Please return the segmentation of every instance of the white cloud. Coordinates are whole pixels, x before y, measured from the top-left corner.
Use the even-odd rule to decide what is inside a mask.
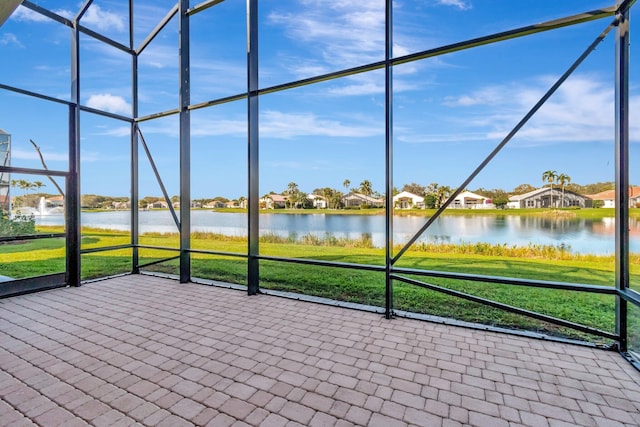
[[[111,30],[121,32],[126,29],[125,20],[118,14],[101,9],[98,4],[92,4],[81,19],[81,23],[97,29],[101,31]],[[21,22],[52,22],[49,18],[26,7],[20,5],[12,15],[11,18]],[[51,10],[56,14],[64,17],[68,19],[74,19],[75,13],[66,9]]]
[[[325,118],[321,118],[311,113],[285,113],[277,111],[264,111],[260,117],[260,135],[264,137],[281,138],[291,138],[303,136],[313,136],[346,137],[355,138],[375,136],[384,134],[384,130],[383,126],[377,126],[372,123],[367,123],[361,120],[357,123],[344,123],[338,120]]]
[[[139,57],[140,65],[159,69],[168,68],[178,68],[178,52],[177,47],[166,45],[151,44],[147,47]]]
[[[301,79],[324,74],[340,69],[363,65],[384,60],[385,52],[385,0],[372,0],[364,2],[360,0],[341,0],[330,2],[322,0],[298,0],[287,10],[275,10],[268,14],[268,24],[282,29],[291,42],[283,44],[278,48],[278,63],[296,78]],[[348,77],[351,82],[346,85],[338,83],[327,93],[331,95],[352,96],[381,94],[384,89],[384,81],[364,81],[361,76]],[[423,82],[408,81],[408,76],[413,76],[426,67],[441,66],[441,60],[432,59],[427,62],[404,64],[394,70],[395,91],[399,88],[414,88]],[[403,56],[418,50],[420,46],[424,46],[424,40],[417,39],[410,29],[400,27],[395,29],[393,51],[395,57]],[[268,77],[262,70],[262,77]]]
[[[371,72],[350,76],[344,79],[335,80],[331,83],[331,87],[325,92],[328,94],[342,96],[375,95],[385,94],[385,76],[383,71],[378,71],[376,72]]]
[[[437,3],[442,5],[455,7],[461,10],[467,10],[472,8],[472,4],[468,1],[460,0],[438,0]]]
[[[504,103],[507,97],[505,96],[509,91],[509,89],[502,86],[490,86],[492,87],[487,87],[474,91],[469,94],[464,94],[457,97],[447,96],[443,102],[445,106],[453,107],[459,106],[462,107],[466,107],[478,105],[496,105]]]
[[[12,149],[11,153],[11,157],[15,159],[26,160],[35,160],[40,161],[40,158],[35,150],[31,151],[18,149]],[[68,161],[68,155],[63,153],[47,152],[43,151],[43,156],[47,162],[52,161]]]
[[[564,83],[554,95],[541,108],[530,121],[518,134],[518,138],[530,142],[542,143],[550,142],[587,141],[611,141],[613,137],[614,113],[614,93],[612,85],[584,77],[574,77]],[[552,83],[545,79],[546,85],[539,84],[537,88],[516,87],[514,92],[505,88],[504,97],[511,95],[514,104],[513,108],[518,114],[497,115],[493,116],[495,130],[489,133],[489,138],[503,137],[541,97],[546,89]]]
[[[14,19],[20,22],[53,22],[51,19],[39,13],[33,11],[23,6],[19,6],[11,16],[10,19]],[[53,12],[70,20],[74,15],[71,11],[64,9],[60,9],[56,10],[53,10]]]
[[[610,82],[586,75],[574,75],[562,85],[517,134],[515,138],[523,144],[536,145],[569,142],[611,142],[614,138],[614,89]],[[455,114],[449,114],[448,117],[455,117],[455,126],[461,132],[440,138],[436,135],[423,135],[419,139],[423,142],[450,140],[468,140],[470,135],[477,136],[476,140],[486,139],[497,140],[503,139],[536,103],[556,80],[552,77],[542,77],[524,84],[520,82],[487,87],[454,97],[446,97],[442,104],[455,110]],[[630,95],[630,136],[637,139],[640,135],[640,95]],[[478,136],[484,131],[484,139]]]
[[[87,101],[86,106],[112,113],[131,114],[131,106],[123,97],[109,94],[97,94],[95,95],[91,95]]]
[[[302,7],[296,11],[278,12],[273,12],[268,16],[271,24],[283,27],[288,37],[297,42],[303,42],[309,47],[308,52],[319,51],[321,59],[328,64],[341,67],[358,65],[384,59],[385,24],[385,15],[384,2],[379,0],[362,2],[357,0],[347,0],[328,2],[321,0],[305,0],[300,2]],[[306,60],[313,62],[313,55],[307,55]]]
[[[126,29],[125,23],[122,17],[115,13],[103,10],[96,4],[92,4],[81,19],[82,23],[102,31],[113,30],[120,33]]]
[[[384,82],[378,82],[371,81],[367,82],[361,82],[343,86],[331,88],[326,92],[335,95],[343,95],[347,96],[360,95],[366,95],[385,94],[385,86]]]
[[[311,113],[287,113],[279,111],[270,110],[261,112],[259,121],[260,137],[265,138],[281,138],[288,139],[306,136],[320,136],[354,138],[370,137],[384,134],[384,127],[365,117],[350,117],[348,122],[330,118],[323,118]],[[246,138],[247,132],[247,125],[246,118],[223,118],[212,120],[193,117],[191,123],[191,137],[222,136],[228,136],[242,138]],[[159,124],[144,123],[141,128],[144,135],[151,134],[162,134],[177,137],[180,132],[176,121]]]
[[[15,35],[16,34],[10,33],[5,33],[0,36],[0,45],[13,45],[19,47],[24,47],[22,44]]]
[[[192,93],[197,92],[198,98],[211,96],[213,97],[241,93],[246,91],[246,80],[238,77],[246,75],[246,63],[235,63],[223,60],[217,61],[204,60],[201,58],[191,60],[191,83]]]
[[[192,121],[192,126],[191,135],[195,137],[204,136],[224,136],[222,135],[241,137],[246,136],[247,130],[247,122],[240,119],[228,119],[206,120],[200,119],[196,121],[195,117]]]
[[[402,129],[396,128],[396,131],[399,135],[395,138],[399,141],[412,144],[439,143],[447,142],[452,143],[475,141],[484,140],[487,138],[486,132],[445,134],[424,134],[422,133],[418,134],[407,132],[406,129]]]
[[[105,130],[105,131],[98,132],[97,135],[105,136],[122,137],[129,137],[130,135],[131,130],[130,126],[120,126],[122,127],[117,127]]]
[[[19,6],[14,12],[9,19],[14,19],[20,22],[47,22],[51,20],[45,16],[31,10],[23,6]]]

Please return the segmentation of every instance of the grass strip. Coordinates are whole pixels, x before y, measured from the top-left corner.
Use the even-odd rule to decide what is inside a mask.
[[[557,248],[540,246],[514,247],[484,244],[426,244],[417,246],[406,253],[397,266],[418,269],[610,286],[614,285],[614,260],[612,256],[576,255]],[[415,278],[429,283],[611,332],[615,324],[615,300],[611,296],[572,291],[536,288],[439,278]],[[266,289],[274,289],[384,307],[384,273],[266,261],[260,263],[261,286]],[[581,339],[598,340],[573,331],[410,285],[396,282],[394,286],[394,308],[403,310],[510,328],[535,331]],[[371,247],[366,238],[353,240],[309,238],[294,242],[277,236],[263,236],[260,248],[263,255],[360,264],[384,265],[384,250]],[[55,238],[0,245],[3,262],[0,266],[0,274],[16,278],[63,272],[65,267],[65,239]],[[192,276],[245,285],[247,264],[245,258],[192,253]],[[110,250],[82,255],[82,278],[88,279],[132,271],[131,249]],[[246,238],[206,233],[192,233],[192,248],[230,253],[245,254],[247,246]],[[130,239],[128,232],[82,229],[82,248],[98,248],[128,243]],[[143,236],[146,245],[178,248],[178,235],[151,233]],[[140,249],[140,264],[167,258],[171,252],[152,249]],[[177,274],[179,266],[177,259],[148,267],[153,271]],[[632,255],[631,283],[640,284],[639,258]],[[631,333],[640,332],[639,324],[630,326]]]

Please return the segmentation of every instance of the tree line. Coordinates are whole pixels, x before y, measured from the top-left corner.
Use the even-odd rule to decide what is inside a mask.
[[[454,193],[455,188],[445,185],[441,185],[436,182],[424,185],[413,182],[393,189],[394,196],[403,191],[409,192],[425,198],[425,208],[438,208]],[[327,187],[316,188],[309,194],[315,194],[323,197],[327,202],[327,208],[342,208],[343,197],[350,192],[355,192],[375,198],[383,198],[385,195],[374,190],[371,181],[365,180],[355,187],[351,187],[351,181],[347,178],[343,183],[344,190]],[[550,170],[542,174],[543,186],[548,185],[553,188],[554,183],[562,188],[562,193],[566,190],[581,194],[594,194],[615,188],[615,182],[600,182],[584,185],[572,183],[569,175]],[[539,188],[529,184],[520,184],[511,191],[507,191],[499,188],[491,189],[480,187],[470,191],[493,200],[493,204],[499,207],[504,206],[509,202],[509,198],[516,195],[524,194]],[[286,207],[293,209],[310,207],[311,203],[306,192],[301,191],[297,183],[291,181],[285,190],[279,193],[272,191],[264,196],[263,198],[271,194],[278,194],[287,197]]]
[[[311,193],[307,193],[301,190],[296,182],[290,182],[284,190],[279,193],[272,191],[265,194],[263,198],[271,194],[279,194],[287,197],[287,207],[295,209],[310,207],[309,194],[314,194],[321,196],[326,200],[327,207],[334,209],[341,208],[344,196],[352,191],[374,198],[383,198],[384,194],[380,193],[374,189],[371,181],[366,179],[356,186],[352,186],[350,179],[345,179],[341,189],[326,187],[315,188]],[[413,182],[399,187],[394,187],[393,196],[404,190],[425,198],[425,208],[439,208],[456,189],[436,182],[425,185]],[[600,182],[584,185],[573,183],[568,175],[551,170],[542,173],[542,185],[559,186],[564,191],[571,191],[580,194],[594,194],[615,188],[615,182]],[[58,195],[40,191],[47,185],[39,181],[33,182],[22,180],[13,180],[12,186],[27,191],[27,193],[13,198],[15,208],[24,207],[37,207],[41,197],[49,198]],[[529,192],[539,188],[529,184],[520,184],[509,192],[499,188],[490,189],[479,187],[470,191],[491,199],[497,206],[508,203],[509,197]],[[113,208],[115,204],[129,201],[129,197],[86,194],[81,196],[81,207],[89,209],[108,209]],[[231,199],[221,196],[195,199],[192,201],[203,206],[209,203],[216,201],[223,203],[234,201],[241,205],[246,199],[243,195],[235,199]],[[143,207],[159,201],[164,201],[164,197],[146,196],[140,199],[140,206]],[[179,201],[179,195],[173,195],[170,199],[171,203]]]

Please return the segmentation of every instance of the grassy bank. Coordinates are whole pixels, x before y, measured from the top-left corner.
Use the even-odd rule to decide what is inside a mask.
[[[614,261],[612,256],[594,256],[574,255],[558,247],[536,246],[518,247],[505,245],[471,244],[454,245],[429,243],[415,246],[398,261],[397,267],[464,273],[612,286],[614,282]],[[433,284],[609,331],[614,329],[614,298],[603,295],[436,278],[413,278]],[[384,307],[385,275],[379,272],[262,261],[260,265],[261,286],[266,289],[276,289]],[[394,286],[395,308],[405,310],[506,327],[532,330],[578,338],[585,335],[488,307],[396,281]],[[260,250],[262,255],[370,265],[384,265],[385,250],[372,247],[366,238],[352,240],[307,236],[295,242],[276,236],[265,236],[261,239]],[[0,274],[17,278],[64,271],[64,239],[46,239],[17,244],[0,245],[0,253],[4,261],[0,266]],[[192,258],[192,276],[246,285],[246,258],[193,253]],[[131,271],[131,248],[85,254],[82,258],[82,272],[84,279]],[[192,236],[192,248],[239,254],[246,254],[247,243],[245,238],[195,232]],[[126,244],[130,241],[128,233],[83,229],[82,248],[87,249]],[[141,236],[140,243],[145,245],[178,248],[178,235],[154,233]],[[144,264],[177,255],[177,250],[140,249],[140,262]],[[178,260],[172,260],[147,267],[148,270],[178,274]],[[640,284],[640,259],[634,256],[631,277],[632,283]]]
[[[457,209],[451,208],[443,211],[442,215],[449,216],[514,216],[572,218],[585,219],[615,218],[615,210],[611,208],[591,208],[577,209],[573,208],[559,209]],[[279,209],[261,210],[260,214],[311,214],[334,215],[385,215],[385,209],[373,208],[369,209]],[[431,217],[436,213],[437,209],[394,209],[394,216],[418,216]],[[247,213],[247,209],[233,208],[218,208],[210,211],[224,213]],[[640,209],[634,208],[629,210],[630,218],[640,218]]]

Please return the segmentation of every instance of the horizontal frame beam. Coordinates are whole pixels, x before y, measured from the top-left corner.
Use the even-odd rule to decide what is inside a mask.
[[[545,281],[540,281],[529,279],[523,279],[495,276],[488,276],[462,273],[415,269],[394,267],[392,271],[397,274],[408,274],[429,277],[471,281],[477,282],[541,288],[561,290],[576,291],[599,294],[612,295],[617,295],[616,287],[563,282]]]
[[[7,242],[13,242],[27,240],[33,240],[55,238],[62,238],[66,237],[66,233],[48,233],[44,234],[35,234],[25,235],[3,236],[0,237],[0,243]]]
[[[244,258],[248,258],[248,254],[244,254],[229,252],[225,252],[208,250],[196,249],[191,248],[187,250],[186,251],[190,253],[195,253],[207,255],[221,256],[232,257]]]
[[[138,268],[142,268],[170,261],[175,260],[180,258],[180,254],[175,256],[166,258],[142,264],[139,264],[134,267]]]
[[[28,278],[12,280],[0,283],[0,299],[35,292],[63,287],[67,286],[65,279],[66,273],[55,273],[52,274]]]
[[[156,250],[173,251],[180,252],[180,248],[165,247],[161,246],[157,246],[149,245],[139,244],[137,245],[132,245],[132,247],[143,249],[152,249]]]
[[[620,338],[615,334],[611,333],[572,322],[523,309],[506,304],[497,302],[458,291],[400,276],[393,275],[393,279],[416,286],[445,294],[509,312],[525,316],[542,321],[565,327],[582,332],[614,340]]]
[[[9,91],[36,98],[55,103],[62,104],[68,107],[72,102],[68,101],[38,93],[4,84],[0,84],[0,89],[3,89]]]
[[[129,244],[124,244],[122,245],[117,245],[95,248],[89,248],[81,249],[80,252],[81,255],[86,254],[111,251],[113,250],[128,249],[134,248],[133,247],[133,245]]]
[[[0,166],[0,173],[28,174],[32,175],[55,176],[68,178],[70,172],[63,171],[43,169],[37,169],[20,167],[6,166]]]

